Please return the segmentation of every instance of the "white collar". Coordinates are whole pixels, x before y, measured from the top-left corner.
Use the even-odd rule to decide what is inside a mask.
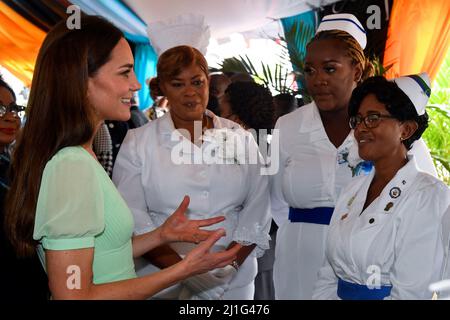
[[[314,142],[324,140],[326,140],[332,145],[327,135],[317,106],[314,101],[309,104],[300,108],[305,108],[303,113],[297,115],[300,115],[298,132],[301,134],[310,133],[316,131],[313,136],[310,137],[310,142]],[[352,129],[342,144],[336,149],[340,150],[343,148],[351,146],[355,141],[353,131]]]
[[[193,144],[182,136],[180,132],[176,129],[174,125],[173,120],[169,111],[160,118],[154,121],[158,121],[157,127],[158,125],[157,131],[160,136],[160,144],[168,148],[171,148],[178,144],[182,140],[186,143]],[[225,119],[217,116],[212,112],[206,108],[205,115],[212,118],[214,127],[216,129],[221,129],[226,127]],[[180,139],[172,139],[172,134],[176,135]],[[236,128],[240,126],[236,124]],[[185,148],[190,150],[192,148]]]
[[[309,132],[323,128],[323,126],[319,111],[317,106],[314,101],[309,104],[300,108],[305,108],[303,113],[301,113],[301,116],[299,126],[299,132],[301,133],[305,133]]]
[[[161,136],[162,135],[172,135],[172,132],[176,130],[175,126],[174,125],[173,120],[169,111],[169,112],[165,113],[159,120],[159,126],[158,130]],[[220,120],[221,118],[217,116],[212,112],[210,110],[206,109],[204,114],[213,120],[214,129],[215,128],[221,129],[223,126]]]
[[[408,162],[401,168],[398,171],[388,184],[384,187],[376,201],[377,201],[376,205],[369,211],[376,212],[389,213],[394,211],[396,208],[396,203],[400,201],[410,192],[418,174],[420,171],[417,166],[416,161],[413,155],[408,155]],[[375,169],[373,169],[369,175],[365,178],[363,184],[358,189],[356,193],[352,198],[358,198],[354,203],[359,202],[360,210],[362,210],[363,205],[367,196],[367,192],[375,174]],[[352,200],[348,202],[354,202]]]

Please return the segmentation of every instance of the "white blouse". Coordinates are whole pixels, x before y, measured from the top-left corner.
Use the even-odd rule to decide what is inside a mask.
[[[431,294],[428,290],[428,285],[441,278],[444,254],[441,223],[445,211],[450,203],[450,190],[443,182],[424,172],[418,170],[414,157],[409,155],[409,162],[401,168],[376,199],[362,212],[368,189],[374,176],[374,172],[367,176],[359,177],[343,190],[335,208],[328,232],[326,247],[326,257],[324,265],[320,270],[313,298],[318,299],[336,299],[338,277],[345,281],[368,286],[385,285],[393,286],[390,295],[387,299],[431,299]]]
[[[233,241],[246,245],[257,244],[252,254],[260,257],[268,247],[270,222],[268,177],[260,174],[261,165],[240,163],[222,164],[208,164],[203,162],[195,164],[176,164],[180,161],[176,154],[188,159],[193,159],[206,148],[210,148],[210,142],[206,141],[199,148],[179,134],[175,128],[169,112],[162,117],[139,128],[128,131],[118,155],[113,172],[113,180],[135,217],[135,233],[140,234],[150,231],[161,225],[177,208],[186,194],[190,197],[190,204],[187,213],[188,219],[203,219],[221,215],[226,217],[225,221],[204,229],[225,228],[227,234],[215,244],[226,247]],[[227,128],[234,129],[243,137],[248,137],[248,148],[254,150],[258,148],[252,136],[233,122],[216,116],[207,110],[207,115],[213,119],[215,129]]]

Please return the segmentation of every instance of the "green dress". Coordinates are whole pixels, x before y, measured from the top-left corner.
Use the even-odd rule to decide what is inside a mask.
[[[39,241],[38,251],[41,261],[45,267],[45,258],[44,249],[53,250],[70,250],[86,248],[94,248],[93,273],[93,283],[98,284],[117,281],[136,277],[132,253],[132,244],[131,240],[134,222],[129,208],[100,164],[81,146],[63,148],[46,164],[43,174],[38,198],[33,239]]]

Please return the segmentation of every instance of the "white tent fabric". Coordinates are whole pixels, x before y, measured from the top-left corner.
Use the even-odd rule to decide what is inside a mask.
[[[280,18],[292,16],[309,10],[336,2],[336,0],[164,0],[124,0],[125,3],[136,12],[136,14],[148,24],[160,21],[165,21],[180,15],[189,14],[204,15],[206,24],[210,27],[212,37],[219,39],[226,37],[235,32],[242,32],[254,31],[263,28],[275,20]],[[272,34],[269,36],[277,36]]]
[[[134,18],[130,16],[125,12],[121,8],[117,3],[112,1],[109,3],[112,14],[113,13],[111,17],[104,16],[107,18],[111,18],[114,22],[121,30],[130,34],[147,37],[146,28],[141,25],[133,24]],[[96,15],[104,11],[103,6],[105,4],[98,1],[86,0],[70,0],[74,5],[78,5],[82,7],[84,12],[90,15]],[[125,15],[125,19],[120,15],[115,15],[116,11],[122,13],[120,14]]]

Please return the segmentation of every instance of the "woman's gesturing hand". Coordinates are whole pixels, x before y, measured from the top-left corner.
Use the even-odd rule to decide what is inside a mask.
[[[185,264],[185,269],[190,276],[204,273],[213,269],[221,268],[230,264],[236,259],[238,251],[240,250],[240,246],[235,246],[230,249],[224,250],[225,251],[210,252],[211,247],[222,237],[225,236],[225,229],[219,229],[212,233],[208,238],[195,248],[188,253],[181,263]]]
[[[160,235],[163,243],[174,242],[187,242],[198,243],[207,239],[210,235],[214,234],[215,230],[210,231],[199,229],[202,227],[216,224],[226,219],[222,216],[207,219],[197,220],[190,220],[184,215],[189,205],[190,200],[189,196],[185,196],[179,207],[177,209],[161,226]]]

